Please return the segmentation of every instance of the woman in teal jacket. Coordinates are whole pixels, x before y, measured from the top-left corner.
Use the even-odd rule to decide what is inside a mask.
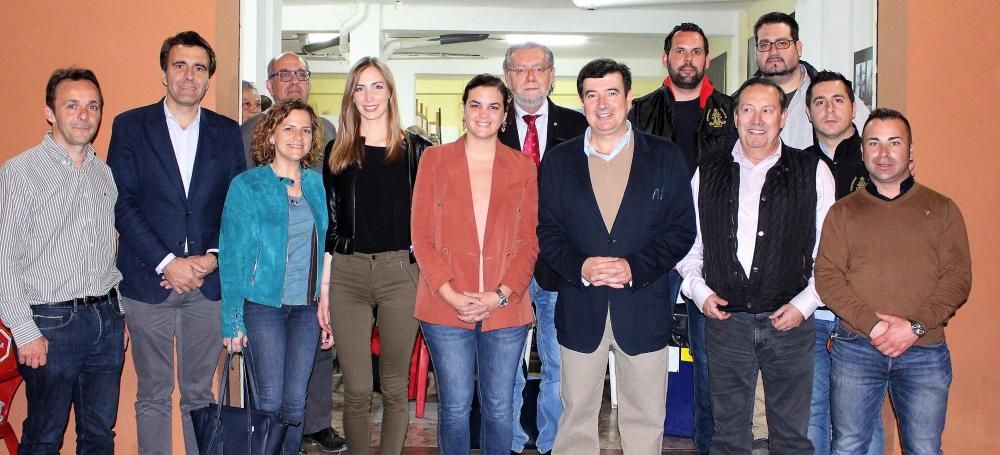
[[[219,251],[219,265],[222,287],[222,330],[225,345],[232,353],[245,349],[257,387],[256,406],[259,410],[275,412],[288,426],[282,450],[284,454],[297,454],[301,441],[307,386],[321,332],[324,346],[333,344],[329,326],[321,327],[318,314],[327,312],[328,302],[318,302],[328,217],[322,176],[308,167],[321,156],[319,140],[323,133],[314,111],[302,101],[287,100],[273,106],[252,132],[251,154],[256,167],[237,176],[230,186],[223,211]]]

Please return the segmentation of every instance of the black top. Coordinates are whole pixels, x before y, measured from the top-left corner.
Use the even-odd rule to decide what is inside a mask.
[[[828,165],[834,177],[836,192],[836,199],[838,200],[865,186],[869,180],[869,174],[863,162],[861,148],[861,139],[856,130],[852,125],[854,132],[852,136],[840,142],[831,157],[824,153],[818,142],[805,150],[817,156]]]
[[[878,198],[887,201],[892,201],[904,195],[913,187],[915,180],[912,175],[900,183],[900,190],[899,194],[891,198],[885,196],[880,193],[874,183],[875,182],[869,182],[865,188],[869,193]]]
[[[354,251],[364,253],[375,253],[410,249],[409,198],[409,185],[406,162],[401,158],[391,165],[384,162],[386,148],[366,145],[363,164],[358,171],[355,190],[355,229]]]
[[[679,147],[683,154],[689,170],[689,175],[693,175],[697,167],[696,133],[701,111],[698,98],[687,101],[679,101],[675,102],[674,111],[674,118],[675,144]]]
[[[795,95],[796,94],[798,89],[794,90],[786,93],[785,102],[784,106],[786,110],[788,108],[792,99]]]

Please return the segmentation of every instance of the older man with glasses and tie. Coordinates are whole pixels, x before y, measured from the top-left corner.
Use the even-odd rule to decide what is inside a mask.
[[[554,86],[554,59],[551,50],[541,44],[529,42],[508,47],[503,65],[505,80],[513,95],[504,126],[499,135],[501,143],[530,155],[538,166],[545,151],[567,140],[583,134],[588,125],[581,113],[554,104],[548,97]],[[541,376],[537,400],[535,445],[541,454],[551,450],[562,409],[559,393],[560,361],[558,344],[556,340],[554,317],[559,276],[539,257],[529,290],[535,310],[537,350],[541,364]],[[514,435],[511,447],[513,453],[522,453],[530,438],[520,423],[526,377],[523,367],[515,377],[514,400]]]

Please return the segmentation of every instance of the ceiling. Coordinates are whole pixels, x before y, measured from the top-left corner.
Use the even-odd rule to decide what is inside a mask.
[[[392,59],[413,58],[420,54],[433,57],[454,58],[502,58],[510,44],[504,38],[507,33],[491,33],[488,39],[482,41],[442,45],[430,39],[440,37],[440,32],[408,32],[385,32],[385,41],[399,39],[404,46],[393,54]],[[642,35],[590,34],[585,46],[550,46],[559,58],[594,58],[594,56],[613,56],[617,59],[642,58],[656,57],[663,44],[663,35]],[[282,43],[283,52],[301,52],[302,44],[297,34],[285,32]],[[340,56],[340,51],[336,46],[316,52],[330,56]]]
[[[485,30],[476,27],[490,27],[488,18],[478,21],[471,18],[464,30],[438,30],[432,20],[425,30],[401,30],[383,29],[382,44],[386,45],[395,41],[399,48],[392,53],[390,59],[425,58],[471,58],[475,59],[503,57],[509,45],[504,39],[511,29]],[[606,28],[609,33],[586,33],[588,40],[585,45],[569,46],[549,45],[558,57],[588,59],[598,56],[613,57],[617,59],[656,58],[662,46],[664,31],[658,30],[652,34],[637,33],[625,23],[615,23]],[[506,0],[502,2],[478,0],[375,0],[366,3],[389,5],[398,4],[410,8],[422,6],[447,7],[499,7],[516,17],[518,9],[531,9],[536,15],[539,9],[578,11],[571,0]],[[667,1],[661,5],[618,8],[617,11],[654,9],[659,13],[667,11],[683,11],[682,16],[689,17],[698,14],[694,11],[735,11],[744,9],[752,1],[681,0]],[[302,46],[309,42],[305,32],[320,32],[324,30],[284,30],[281,51],[302,53]],[[443,45],[432,39],[448,33],[484,33],[490,35],[487,40]],[[283,6],[317,6],[346,5],[344,1],[322,0],[283,0]],[[311,53],[317,58],[341,59],[341,49],[334,46]],[[553,21],[550,30],[570,34],[576,24]],[[539,21],[539,17],[525,17],[521,24]],[[340,25],[331,20],[330,26],[336,27]],[[634,33],[624,33],[625,29]],[[338,30],[325,30],[332,33]],[[553,16],[560,14],[554,11]]]

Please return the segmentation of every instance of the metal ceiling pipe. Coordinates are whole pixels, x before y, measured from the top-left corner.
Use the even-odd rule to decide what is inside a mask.
[[[314,43],[310,43],[302,46],[302,53],[312,53],[328,48],[340,45],[341,40],[340,36],[331,39]]]
[[[349,51],[348,42],[349,44],[349,34],[362,23],[367,16],[369,4],[367,3],[358,4],[360,10],[355,12],[355,13],[341,24],[339,32],[341,39],[339,43],[340,50],[342,55],[347,55]]]
[[[382,51],[382,59],[387,60],[399,49],[403,48],[403,44],[401,39],[391,39],[384,44]]]

